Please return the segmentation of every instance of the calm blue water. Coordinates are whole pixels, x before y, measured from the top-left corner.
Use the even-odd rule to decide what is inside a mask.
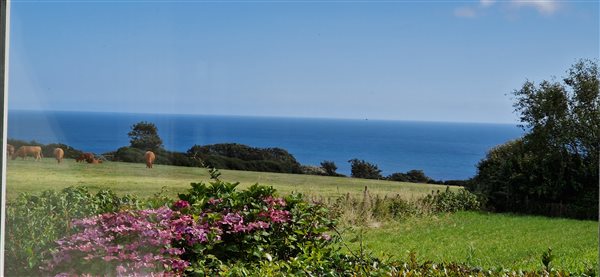
[[[429,177],[445,180],[469,178],[475,174],[476,165],[491,147],[521,136],[522,131],[514,125],[493,124],[415,122],[395,121],[280,118],[189,115],[167,115],[54,112],[9,111],[8,138],[34,140],[43,143],[63,143],[85,151],[100,153],[108,152],[129,144],[128,132],[133,124],[143,120],[155,123],[166,149],[185,152],[194,144],[204,145],[218,143],[235,142],[257,147],[279,147],[288,150],[302,164],[317,165],[324,160],[333,160],[339,168],[338,172],[349,175],[350,171],[348,160],[358,158],[377,164],[385,176],[394,172],[405,172],[412,169],[423,169]]]

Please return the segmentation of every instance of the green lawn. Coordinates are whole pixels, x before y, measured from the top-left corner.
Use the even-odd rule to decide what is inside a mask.
[[[501,267],[515,269],[541,269],[541,254],[550,247],[555,258],[551,264],[556,268],[572,270],[582,270],[588,265],[598,269],[598,222],[530,216],[522,216],[503,214],[493,214],[470,212],[460,212],[437,217],[413,218],[400,222],[387,222],[376,228],[363,228],[363,245],[375,254],[391,255],[406,261],[408,251],[415,251],[419,260],[446,261],[462,262],[485,268]],[[360,229],[346,231],[344,235],[348,241],[361,233]],[[356,251],[359,247],[359,242],[355,242],[350,245]]]
[[[209,175],[207,169],[197,168],[155,165],[153,169],[147,169],[144,164],[109,162],[98,164],[77,163],[71,159],[67,159],[59,166],[54,159],[46,158],[39,162],[34,162],[31,158],[27,160],[10,160],[7,165],[7,199],[12,199],[22,192],[38,192],[49,189],[59,189],[70,186],[79,185],[84,185],[93,190],[105,188],[110,189],[119,194],[135,194],[141,196],[148,196],[161,191],[161,187],[166,187],[173,196],[188,189],[191,182],[209,181]],[[282,193],[299,192],[313,196],[326,197],[336,197],[344,193],[360,194],[367,185],[371,194],[390,195],[399,194],[407,198],[419,197],[433,190],[444,190],[444,186],[425,184],[403,183],[389,181],[306,175],[225,170],[221,170],[223,180],[240,183],[241,188],[257,183],[272,186]]]

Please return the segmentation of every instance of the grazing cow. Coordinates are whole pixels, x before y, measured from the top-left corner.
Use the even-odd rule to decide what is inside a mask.
[[[11,158],[14,154],[15,150],[14,146],[13,146],[9,144],[7,144],[7,160],[10,156]]]
[[[39,146],[22,146],[12,155],[12,159],[14,160],[18,157],[22,157],[23,160],[30,154],[34,157],[36,161],[41,160],[42,156],[43,158],[42,152],[42,148]]]
[[[85,161],[91,164],[94,159],[94,155],[93,154],[88,152],[88,153],[81,154],[77,159],[76,157],[76,162],[80,162]]]
[[[155,159],[155,154],[151,151],[147,151],[144,156],[146,163],[147,168],[151,168],[153,167],[153,163]]]
[[[57,163],[61,163],[64,157],[64,150],[60,148],[55,148],[53,153],[57,161]]]

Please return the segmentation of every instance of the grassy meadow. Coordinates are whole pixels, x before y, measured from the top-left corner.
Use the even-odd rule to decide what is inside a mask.
[[[362,237],[363,246],[374,254],[392,256],[396,258],[406,259],[410,251],[414,251],[419,261],[458,262],[490,269],[497,267],[532,270],[541,268],[541,254],[550,247],[555,259],[551,262],[552,267],[582,272],[587,267],[598,268],[598,222],[566,219],[471,212],[459,212],[423,218],[409,218],[402,221],[384,222],[380,226],[348,229],[343,233],[347,241],[353,241],[349,246],[354,251],[359,251],[360,243],[355,239]]]
[[[145,164],[112,162],[107,162],[100,164],[77,163],[71,159],[65,159],[59,166],[54,159],[47,158],[35,163],[30,157],[29,160],[10,160],[7,165],[7,199],[12,199],[22,192],[38,192],[49,189],[60,189],[71,186],[84,185],[92,190],[105,189],[110,189],[119,194],[135,194],[141,196],[149,196],[159,192],[164,186],[172,196],[187,190],[192,182],[208,181],[210,177],[207,169],[199,168],[157,165],[150,169],[145,168]],[[231,182],[240,182],[240,188],[244,188],[256,183],[272,186],[282,193],[300,192],[311,196],[326,197],[335,197],[348,193],[355,195],[361,194],[366,185],[371,194],[394,196],[398,194],[407,199],[419,197],[429,193],[433,190],[444,190],[445,186],[426,184],[403,183],[399,182],[309,175],[242,171],[226,170],[221,170],[221,179]]]
[[[551,246],[555,258],[551,264],[556,268],[570,270],[581,270],[587,267],[598,267],[598,222],[526,216],[469,212],[458,213],[421,217],[411,217],[401,220],[387,220],[363,227],[341,226],[345,240],[354,252],[359,251],[361,242],[368,250],[377,255],[406,259],[409,251],[415,251],[419,260],[458,262],[490,269],[498,267],[514,269],[541,269],[541,253]],[[108,162],[101,164],[77,163],[69,158],[60,165],[48,157],[37,163],[30,160],[10,160],[7,165],[7,195],[9,202],[22,192],[34,193],[49,189],[60,189],[70,186],[84,185],[93,190],[110,189],[119,194],[133,194],[144,197],[160,192],[163,187],[167,187],[167,194],[173,196],[188,189],[190,183],[210,180],[207,169],[157,165],[152,169],[146,169],[144,164]],[[407,199],[414,199],[436,190],[445,190],[444,186],[336,177],[222,170],[222,180],[240,182],[242,188],[258,183],[275,187],[281,194],[300,192],[315,197],[332,198],[349,193],[360,198],[366,185],[371,195],[401,196]]]

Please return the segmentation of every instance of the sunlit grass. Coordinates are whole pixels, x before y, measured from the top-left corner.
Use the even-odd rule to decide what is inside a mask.
[[[541,254],[550,247],[555,257],[551,265],[556,268],[574,271],[581,271],[587,267],[598,268],[598,222],[504,214],[492,214],[472,212],[461,212],[454,214],[446,214],[436,217],[410,218],[400,222],[396,221],[385,222],[377,228],[358,228],[345,232],[346,241],[362,236],[363,245],[377,255],[389,255],[406,260],[409,251],[415,251],[418,259],[422,261],[429,260],[437,262],[459,262],[490,269],[500,267],[512,269],[542,269]],[[351,248],[357,252],[359,248],[361,240],[351,243]]]
[[[110,189],[119,194],[135,194],[141,196],[148,196],[160,192],[162,187],[166,187],[169,194],[173,196],[188,189],[191,182],[209,181],[209,175],[206,169],[198,168],[156,165],[151,169],[145,168],[145,164],[110,162],[99,164],[76,163],[73,159],[67,159],[60,165],[54,160],[49,158],[43,159],[40,163],[30,160],[10,160],[7,165],[7,197],[12,199],[22,192],[34,193],[49,189],[61,189],[69,186],[84,185],[92,190],[105,189]],[[313,196],[326,197],[336,197],[343,194],[360,194],[366,185],[371,194],[390,195],[398,194],[406,198],[416,198],[434,190],[444,190],[444,186],[425,184],[406,183],[378,180],[370,180],[341,177],[334,177],[294,174],[287,174],[243,171],[221,170],[221,178],[226,181],[240,182],[240,189],[256,183],[263,185],[273,186],[282,194],[294,192],[299,192]]]

